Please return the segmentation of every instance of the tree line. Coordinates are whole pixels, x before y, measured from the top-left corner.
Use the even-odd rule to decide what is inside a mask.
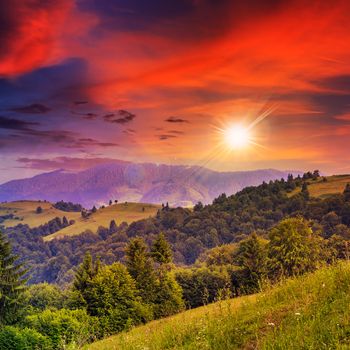
[[[191,265],[207,251],[220,245],[241,242],[254,232],[260,237],[267,237],[267,232],[283,218],[301,216],[311,221],[314,230],[318,230],[323,238],[335,241],[347,241],[350,236],[350,190],[348,185],[342,194],[331,195],[326,198],[315,198],[310,196],[308,189],[310,183],[325,181],[316,170],[294,178],[291,174],[285,179],[264,183],[256,187],[248,187],[231,196],[221,195],[210,205],[203,206],[200,202],[192,209],[163,207],[155,217],[137,221],[129,225],[125,223],[118,225],[113,221],[108,227],[101,227],[95,232],[87,231],[80,235],[56,239],[49,242],[43,242],[44,236],[61,226],[52,223],[49,229],[46,224],[40,228],[30,228],[24,225],[4,229],[5,234],[10,238],[16,253],[22,257],[26,257],[31,273],[30,283],[46,282],[64,284],[72,281],[74,274],[74,268],[82,262],[87,251],[95,258],[100,254],[102,263],[109,264],[115,261],[124,261],[127,242],[134,237],[141,237],[150,245],[161,232],[172,247],[174,263],[178,265]]]
[[[100,258],[94,258],[87,252],[83,261],[75,271],[73,282],[63,289],[53,284],[38,284],[27,287],[25,278],[26,270],[24,263],[18,263],[18,257],[12,253],[10,243],[0,233],[0,349],[64,349],[68,346],[80,346],[140,324],[177,313],[187,308],[193,308],[212,302],[240,295],[254,293],[262,289],[265,283],[274,283],[284,278],[311,272],[323,265],[332,263],[340,258],[348,259],[348,240],[343,245],[326,238],[307,220],[299,216],[283,219],[267,232],[267,238],[263,238],[254,233],[237,243],[223,245],[207,251],[190,267],[177,267],[173,264],[171,247],[163,234],[159,234],[150,246],[145,241],[142,237],[133,237],[126,246],[124,263],[116,262],[109,264],[102,263]]]

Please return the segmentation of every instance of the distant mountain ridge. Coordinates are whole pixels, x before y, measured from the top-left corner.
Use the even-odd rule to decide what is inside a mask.
[[[146,163],[135,163],[124,161],[116,161],[109,163],[95,166],[79,172],[66,172],[62,169],[47,173],[40,174],[30,178],[10,181],[0,185],[0,201],[9,201],[31,199],[38,199],[52,201],[60,200],[77,202],[88,208],[93,206],[102,204],[112,200],[152,203],[168,203],[174,206],[183,206],[192,205],[198,202],[209,203],[221,193],[232,194],[247,186],[257,185],[265,181],[286,178],[289,172],[272,169],[268,169],[249,171],[225,172],[214,171],[203,167],[193,166],[170,165]]]

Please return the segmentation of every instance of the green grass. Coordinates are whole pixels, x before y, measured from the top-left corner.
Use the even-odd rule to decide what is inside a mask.
[[[14,214],[15,219],[9,219],[4,221],[3,224],[6,227],[11,227],[15,226],[19,224],[26,224],[32,227],[37,227],[48,222],[56,217],[60,217],[62,219],[65,215],[68,220],[74,219],[75,220],[80,217],[80,213],[70,212],[65,212],[57,209],[52,206],[52,203],[39,201],[26,201],[17,201],[6,203],[0,203],[0,216],[10,214]],[[36,208],[40,206],[43,210],[43,212],[39,214],[36,213]]]
[[[93,213],[87,218],[81,218],[80,212],[74,224],[45,237],[44,240],[47,241],[60,237],[77,235],[87,230],[91,230],[92,232],[96,232],[99,226],[109,227],[111,220],[115,220],[117,224],[124,222],[131,223],[138,220],[154,216],[161,207],[159,205],[140,203],[131,203],[127,203],[115,204],[99,209],[94,213]]]
[[[319,197],[323,198],[333,194],[342,193],[344,190],[347,183],[350,183],[350,175],[336,175],[327,177],[327,182],[323,182],[323,177],[315,181],[308,180],[308,188],[309,192],[312,197]],[[297,187],[297,189],[290,193],[289,196],[299,193],[301,189]]]
[[[323,268],[312,274],[288,280],[263,292],[253,296],[247,296],[220,302],[182,313],[166,319],[156,321],[95,343],[87,346],[85,350],[105,350],[114,349],[118,350],[203,349],[223,350],[244,349],[278,349],[282,350],[301,349],[350,349],[350,264],[346,262],[332,267]]]

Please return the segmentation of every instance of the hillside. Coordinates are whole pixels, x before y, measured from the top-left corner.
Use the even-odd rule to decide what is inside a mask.
[[[324,198],[334,194],[342,193],[346,186],[346,184],[350,183],[350,175],[344,174],[346,175],[337,175],[325,177],[326,181],[325,182],[323,177],[316,180],[307,180],[309,193],[313,197],[317,197]],[[300,192],[300,188],[298,188],[288,195],[292,196]]]
[[[249,349],[345,349],[350,347],[350,311],[349,307],[350,299],[350,264],[349,262],[330,267],[324,268],[312,274],[289,280],[262,293],[252,296],[242,297],[220,302],[196,309],[190,310],[169,318],[156,321],[95,343],[85,347],[86,350],[123,350],[146,349],[150,350],[173,349],[213,349],[218,350]]]
[[[233,194],[247,186],[257,185],[263,182],[287,177],[288,173],[272,169],[237,172],[219,172],[196,166],[177,166],[134,163],[122,161],[116,161],[112,163],[99,165],[80,172],[67,172],[62,170],[41,174],[28,179],[14,180],[0,185],[0,201],[10,201],[28,199],[39,199],[54,202],[61,200],[79,203],[88,208],[97,205],[106,204],[111,199],[116,199],[120,202],[134,202],[158,204],[167,202],[174,206],[189,206],[198,202],[209,203],[221,193]]]
[[[118,226],[120,224],[125,221],[129,224],[135,221],[147,218],[154,216],[161,207],[160,205],[141,203],[124,203],[122,204],[115,204],[99,209],[88,217],[83,219],[79,212],[74,224],[64,228],[48,236],[44,237],[44,241],[49,241],[55,238],[61,238],[67,236],[73,236],[89,230],[95,233],[100,226],[109,227],[111,221],[114,220]]]
[[[44,224],[57,217],[61,219],[65,216],[69,220],[77,220],[80,216],[80,212],[68,212],[57,209],[53,207],[52,203],[41,201],[32,201],[28,200],[26,201],[19,201],[4,203],[0,203],[0,216],[4,216],[13,214],[13,218],[4,220],[2,223],[5,227],[11,227],[15,226],[19,224],[26,224],[31,227],[36,227]],[[38,207],[42,207],[42,211],[39,215],[35,212]]]

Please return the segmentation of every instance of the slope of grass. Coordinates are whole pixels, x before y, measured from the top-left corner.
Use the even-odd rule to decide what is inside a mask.
[[[111,220],[114,220],[118,224],[125,222],[129,223],[142,219],[154,216],[161,207],[162,206],[142,203],[129,203],[116,204],[103,208],[98,209],[95,213],[93,213],[87,218],[81,218],[80,212],[74,224],[45,237],[46,241],[56,238],[75,235],[79,234],[87,230],[91,230],[92,232],[96,232],[99,226],[109,227]]]
[[[32,227],[36,227],[46,223],[56,217],[62,218],[66,216],[68,220],[75,220],[80,217],[80,213],[72,212],[65,212],[57,209],[52,206],[52,203],[40,201],[14,201],[16,202],[2,203],[0,205],[0,216],[9,214],[13,214],[15,218],[13,219],[8,219],[3,222],[3,225],[7,227],[11,227],[15,226],[19,224],[26,224]],[[44,210],[39,214],[36,213],[36,208],[40,206]]]
[[[146,325],[135,328],[129,331],[86,346],[86,350],[106,350],[115,349],[121,350],[200,349],[226,350],[241,349],[318,349],[350,349],[350,266],[348,262],[331,267],[324,268],[312,274],[288,280],[266,291],[254,296],[242,297],[221,302],[185,312],[166,319],[154,321]]]
[[[312,197],[319,197],[323,198],[333,194],[342,193],[344,190],[347,183],[350,183],[350,175],[336,175],[327,177],[327,182],[323,182],[323,177],[315,181],[308,180],[308,188],[309,192]],[[288,195],[291,196],[298,193],[302,189],[298,188]]]

